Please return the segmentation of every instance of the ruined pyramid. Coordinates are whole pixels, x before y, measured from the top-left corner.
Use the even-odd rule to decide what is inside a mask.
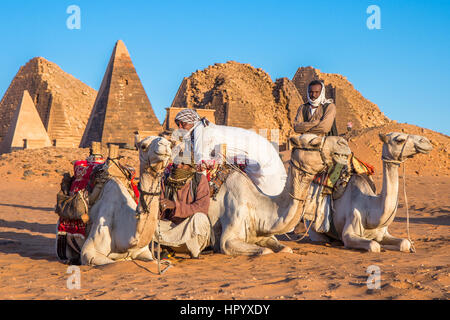
[[[64,147],[78,147],[85,129],[97,93],[98,92],[71,75],[65,72],[56,64],[41,57],[35,57],[20,68],[0,102],[0,138],[4,137],[7,133],[15,111],[22,99],[24,90],[28,91],[52,143],[57,146]]]
[[[151,104],[134,67],[128,51],[123,41],[119,40],[116,44],[108,65],[85,131],[80,146],[83,147],[89,147],[93,141],[98,141],[104,144],[112,143],[122,145],[134,145],[134,131],[142,131],[148,134],[161,132],[162,128],[152,108]]]
[[[8,153],[17,149],[30,148],[38,148],[51,146],[51,142],[31,97],[28,91],[25,90],[22,95],[22,98],[20,103],[17,107],[12,118],[12,121],[8,131],[4,138],[0,147],[0,153]]]
[[[217,63],[202,70],[196,71],[188,77],[184,78],[172,103],[171,108],[215,109],[215,124],[225,125],[254,130],[271,141],[278,141],[280,146],[286,143],[288,137],[293,134],[292,124],[298,108],[303,102],[302,98],[293,83],[288,78],[280,78],[274,82],[266,72],[259,68],[255,68],[248,64],[239,63],[234,61],[229,61],[225,63]],[[273,132],[278,132],[278,137],[273,136]]]

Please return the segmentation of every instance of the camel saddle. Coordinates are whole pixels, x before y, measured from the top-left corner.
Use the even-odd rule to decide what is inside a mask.
[[[61,189],[57,195],[57,202],[55,212],[60,216],[60,222],[58,228],[59,231],[73,233],[69,230],[76,231],[79,235],[85,236],[86,225],[89,220],[89,210],[95,203],[99,197],[105,183],[113,177],[119,179],[123,183],[130,194],[137,204],[139,196],[136,179],[136,172],[134,168],[125,166],[116,161],[110,159],[107,163],[103,159],[94,161],[82,160],[74,162],[74,175],[72,178],[68,172],[64,174],[61,184]]]
[[[336,164],[327,170],[316,175],[308,191],[308,200],[305,204],[303,215],[303,219],[313,222],[313,229],[317,232],[322,233],[326,233],[336,238],[337,234],[334,229],[333,218],[332,201],[340,198],[344,193],[350,179],[355,174],[360,176],[367,180],[373,191],[376,192],[374,183],[371,177],[374,172],[374,167],[358,159],[352,154],[347,165],[340,164]]]
[[[356,174],[361,176],[366,179],[374,192],[376,192],[375,185],[371,177],[374,173],[374,168],[373,166],[362,161],[352,154],[347,165],[340,164],[336,164],[325,171],[316,175],[312,183],[323,185],[324,187],[323,194],[331,194],[334,200],[338,199],[342,196],[351,177]]]

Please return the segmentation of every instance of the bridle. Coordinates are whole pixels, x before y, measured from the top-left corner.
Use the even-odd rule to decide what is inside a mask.
[[[319,152],[321,157],[323,167],[326,168],[327,166],[323,152],[323,148],[325,144],[327,137],[328,136],[324,136],[321,143],[319,147],[315,148],[299,147],[293,147],[292,150],[299,150],[308,151]],[[308,172],[308,171],[302,168],[296,164],[290,158],[290,165],[291,165],[296,169],[304,173],[304,176],[315,176],[317,173]],[[289,193],[290,197],[296,200],[305,202],[307,200],[305,199],[300,199]],[[304,183],[302,178],[299,184]]]
[[[327,137],[328,136],[324,136],[322,139],[320,146],[316,148],[298,147],[293,147],[292,150],[296,150],[311,151],[319,152],[321,157],[322,163],[322,164],[325,168],[327,165],[324,153],[323,152],[323,148],[325,144]],[[316,175],[316,173],[312,173],[307,171],[296,164],[291,159],[289,162],[294,168],[298,170],[303,172],[308,175]]]
[[[149,205],[153,200],[154,197],[160,195],[160,188],[153,192],[148,192],[143,190],[141,184],[140,180],[138,184],[139,197],[139,201],[143,210],[143,213],[150,214]],[[154,168],[158,165],[158,163],[153,165],[149,163],[149,158],[144,168],[144,172],[150,174],[154,180],[153,181],[150,190],[154,190],[155,184],[159,184],[162,177],[164,173],[164,169],[159,171]],[[136,207],[136,217],[139,218],[141,213]],[[145,201],[144,196],[151,196],[150,201]]]
[[[390,159],[385,158],[385,156],[382,156],[382,161],[388,163],[392,163],[398,165],[402,164],[402,163],[407,159],[403,158],[403,153],[404,151],[409,138],[410,138],[410,135],[408,134],[403,145],[401,150],[400,153],[398,160]]]

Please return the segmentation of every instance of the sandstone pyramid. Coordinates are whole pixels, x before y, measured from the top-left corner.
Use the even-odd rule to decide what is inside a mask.
[[[116,44],[111,57],[100,88],[81,143],[81,147],[89,147],[93,141],[99,141],[105,144],[110,143],[134,145],[134,131],[141,131],[159,133],[162,128],[153,110],[150,102],[133,65],[128,51],[123,41],[119,40]]]
[[[21,102],[17,107],[13,116],[11,124],[7,133],[4,138],[0,147],[0,153],[7,153],[18,149],[29,148],[38,148],[51,146],[50,140],[41,119],[31,98],[28,92],[26,89],[23,93]]]
[[[24,90],[28,91],[53,144],[64,147],[78,147],[96,97],[96,91],[71,75],[66,73],[55,64],[41,57],[32,58],[26,65],[21,67],[0,102],[0,137],[3,138],[7,133],[15,111],[22,98]]]
[[[312,67],[300,67],[297,71],[292,80],[302,96],[303,100],[307,102],[307,86],[313,80],[323,80],[326,86],[326,97],[334,99],[337,109],[336,121],[339,134],[347,132],[347,123],[352,122],[354,130],[378,126],[391,122],[380,110],[377,105],[364,98],[345,77],[338,74],[323,73],[319,70]]]
[[[249,129],[254,129],[259,133],[265,129],[269,130],[279,129],[279,143],[284,144],[288,136],[293,134],[292,123],[295,117],[297,109],[303,102],[302,98],[293,84],[289,79],[283,78],[273,82],[269,75],[261,69],[257,69],[248,64],[231,61],[225,63],[218,63],[203,70],[194,72],[190,77],[184,78],[170,108],[202,108],[215,110],[215,123]],[[268,131],[266,137],[272,141],[271,132]]]

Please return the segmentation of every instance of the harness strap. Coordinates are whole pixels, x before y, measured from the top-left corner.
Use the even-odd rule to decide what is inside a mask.
[[[407,137],[402,147],[399,157],[399,159],[397,160],[385,158],[386,157],[382,156],[382,161],[388,163],[392,163],[398,165],[402,164],[406,159],[403,158],[403,153],[405,149],[406,143],[407,145],[408,140],[410,137],[410,135],[407,135]]]

